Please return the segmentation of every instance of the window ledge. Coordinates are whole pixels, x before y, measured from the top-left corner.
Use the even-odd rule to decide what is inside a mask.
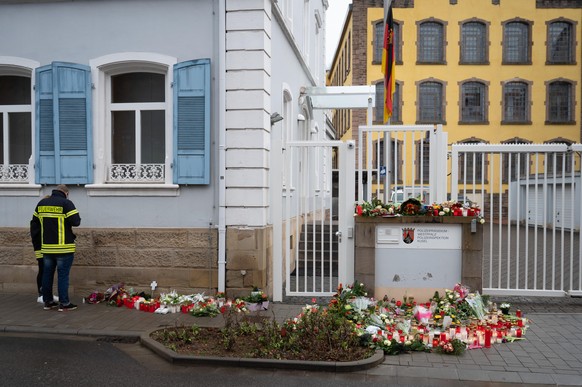
[[[10,184],[0,183],[0,196],[32,196],[36,197],[40,196],[41,191],[42,187],[41,185],[33,184]]]
[[[506,121],[502,120],[500,124],[503,125],[532,125],[532,122],[528,120],[529,121]]]
[[[116,196],[120,197],[127,196],[140,196],[144,197],[148,196],[155,197],[160,196],[172,197],[179,196],[180,192],[179,193],[180,186],[173,184],[89,184],[85,186],[88,196]]]
[[[489,121],[460,121],[459,120],[458,125],[489,125]]]
[[[545,123],[545,125],[575,125],[576,123],[576,121],[550,121],[546,120]]]
[[[554,62],[546,61],[546,63],[544,64],[551,66],[557,66],[561,65],[570,66],[576,65],[577,63],[576,61],[562,62]]]

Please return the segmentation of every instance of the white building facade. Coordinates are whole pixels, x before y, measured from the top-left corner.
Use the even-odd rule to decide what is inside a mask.
[[[78,234],[76,258],[70,283],[76,293],[102,289],[120,281],[135,288],[147,288],[154,279],[163,290],[245,292],[253,285],[273,290],[273,213],[271,203],[280,197],[283,143],[290,140],[325,140],[328,136],[325,113],[312,110],[301,92],[306,88],[324,86],[325,16],[328,0],[205,0],[0,1],[0,9],[0,81],[1,152],[0,163],[0,285],[4,291],[35,290],[36,263],[27,229],[35,204],[57,184],[67,184],[82,219]]]

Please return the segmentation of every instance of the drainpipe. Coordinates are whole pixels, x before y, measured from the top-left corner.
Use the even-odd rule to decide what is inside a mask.
[[[225,292],[226,264],[226,219],[225,212],[226,208],[225,204],[226,186],[226,154],[226,129],[225,125],[226,117],[226,87],[225,83],[226,65],[226,6],[226,0],[220,0],[218,14],[218,66],[217,73],[218,85],[217,89],[218,93],[218,112],[217,116],[218,122],[219,137],[218,141],[219,145],[218,152],[219,166],[218,217],[218,292]]]

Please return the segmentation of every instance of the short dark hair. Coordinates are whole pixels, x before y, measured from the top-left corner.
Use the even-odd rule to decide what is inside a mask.
[[[68,187],[66,185],[62,184],[61,184],[56,187],[56,190],[60,191],[68,195],[69,191]]]

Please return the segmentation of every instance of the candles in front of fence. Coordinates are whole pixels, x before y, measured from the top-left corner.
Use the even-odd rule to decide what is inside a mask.
[[[490,348],[491,346],[492,331],[491,330],[488,326],[485,331],[485,337],[484,344],[485,348]]]

